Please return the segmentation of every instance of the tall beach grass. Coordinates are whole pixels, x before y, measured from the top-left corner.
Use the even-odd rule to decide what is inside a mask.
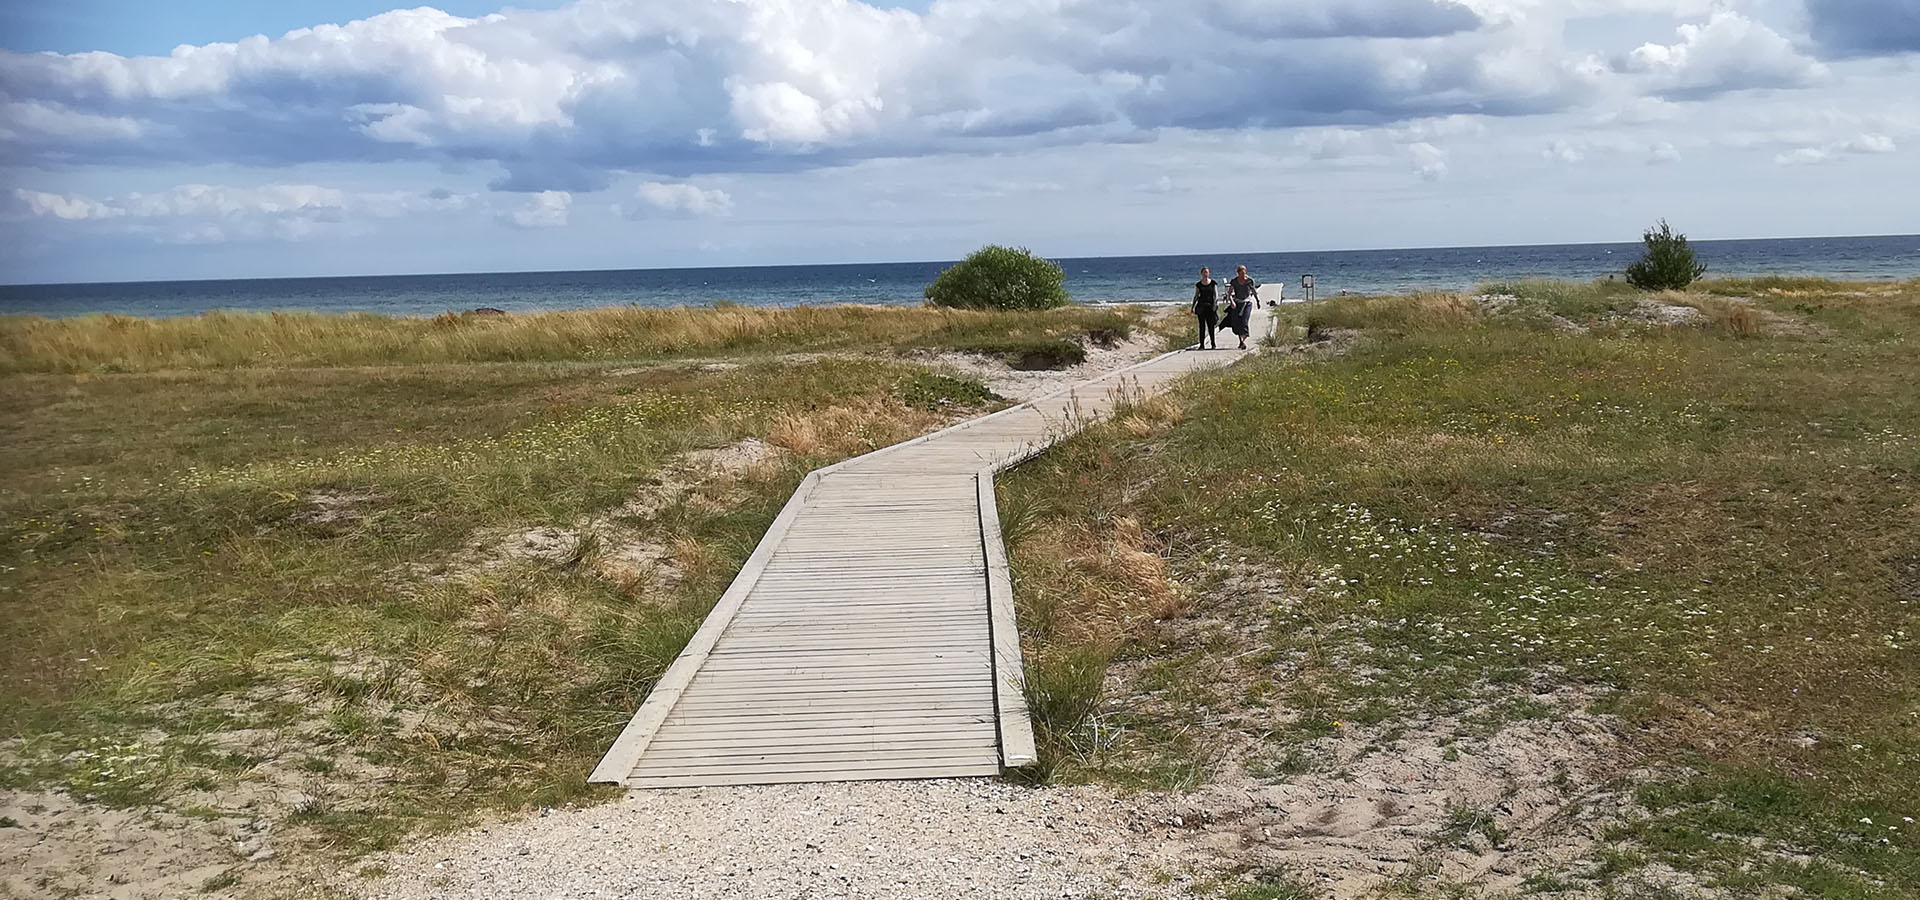
[[[926,307],[836,306],[764,308],[723,305],[711,307],[642,308],[634,306],[497,315],[448,314],[430,318],[300,312],[216,312],[187,317],[155,319],[106,314],[54,319],[31,316],[0,316],[0,374],[126,372],[180,369],[335,366],[580,360],[595,361],[857,349],[946,349],[1008,355],[1092,337],[1125,336],[1143,315],[1133,309],[1080,307],[1028,312],[987,312]]]

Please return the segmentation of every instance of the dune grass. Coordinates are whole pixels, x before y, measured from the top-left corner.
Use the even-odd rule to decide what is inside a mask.
[[[548,805],[588,796],[584,777],[657,676],[686,642],[804,471],[1002,404],[978,382],[879,357],[626,368],[574,361],[278,368],[263,366],[109,374],[13,374],[0,379],[0,472],[0,790],[65,790],[92,808],[134,808],[162,828],[265,821],[283,858],[388,847],[405,835],[469,822],[478,810]],[[219,360],[243,340],[197,356],[182,343],[62,350],[60,359],[139,359],[138,367]],[[743,467],[712,469],[680,461],[691,451],[726,447],[747,437],[771,441],[778,455]],[[375,345],[370,321],[339,324],[359,344],[276,345],[279,362],[354,357]],[[106,890],[75,873],[43,873],[47,892]],[[422,356],[496,355],[443,341]],[[74,324],[68,338],[113,326],[103,320]],[[291,339],[288,325],[264,316],[253,323]],[[175,339],[222,322],[176,323]]]
[[[725,305],[665,308],[620,307],[498,315],[446,315],[424,318],[282,312],[268,313],[222,312],[162,320],[102,314],[61,319],[0,316],[0,373],[102,373],[221,368],[425,365],[455,363],[563,361],[598,362],[839,350],[959,350],[1043,361],[1050,367],[1071,364],[1082,341],[1125,337],[1143,316],[1137,309],[1075,306],[1049,311],[991,312],[922,307],[836,306],[767,308]]]
[[[1586,691],[1623,722],[1626,761],[1658,772],[1637,787],[1639,817],[1615,823],[1599,870],[1538,873],[1547,885],[1664,862],[1746,897],[1781,888],[1834,898],[1920,897],[1920,788],[1911,776],[1920,747],[1920,405],[1920,283],[1856,285],[1768,280],[1651,297],[1656,302],[1748,311],[1750,329],[1710,314],[1684,327],[1604,320],[1623,298],[1610,286],[1510,286],[1559,315],[1587,315],[1594,328],[1554,331],[1451,295],[1342,299],[1282,309],[1296,335],[1312,321],[1360,331],[1347,353],[1330,357],[1274,352],[1187,383],[1153,422],[1127,416],[1071,440],[1001,481],[1006,504],[1036,509],[1012,551],[1031,680],[1050,693],[1039,716],[1043,762],[1051,778],[1165,786],[1194,783],[1222,762],[1202,723],[1249,722],[1250,769],[1277,772],[1343,723],[1391,723],[1542,680]],[[1178,642],[1184,608],[1239,627],[1238,637]],[[1155,554],[1173,575],[1154,590],[1123,561],[1128,550]],[[1228,655],[1247,681],[1209,681]],[[1103,678],[1085,660],[1112,660]]]

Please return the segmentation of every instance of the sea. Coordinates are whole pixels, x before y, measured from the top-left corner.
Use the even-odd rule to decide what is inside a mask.
[[[923,288],[951,261],[853,264],[406,275],[20,285],[0,285],[0,313],[60,317],[104,313],[152,317],[186,316],[215,310],[300,310],[330,313],[363,312],[398,316],[422,316],[487,307],[523,311],[630,305],[653,307],[731,303],[760,306],[848,303],[907,305],[923,302]],[[1304,299],[1303,279],[1311,275],[1317,297],[1437,290],[1468,290],[1485,283],[1531,278],[1585,281],[1619,276],[1642,249],[1638,243],[1620,243],[1297,252],[1246,252],[1058,259],[1071,297],[1085,303],[1183,302],[1202,264],[1224,279],[1240,264],[1265,286],[1278,285],[1284,300]],[[1809,276],[1851,280],[1920,279],[1920,235],[1691,241],[1710,277]]]

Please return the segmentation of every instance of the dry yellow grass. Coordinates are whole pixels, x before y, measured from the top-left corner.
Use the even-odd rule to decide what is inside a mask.
[[[1388,328],[1397,330],[1460,327],[1470,324],[1483,315],[1472,299],[1455,293],[1427,291],[1404,296],[1342,298],[1314,306],[1309,323],[1348,328]]]
[[[434,318],[399,318],[367,314],[329,315],[297,312],[215,313],[163,320],[101,314],[54,320],[32,316],[0,316],[0,373],[46,372],[73,373],[216,368],[635,359],[746,352],[925,347],[961,349],[1084,335],[1089,331],[1127,331],[1140,315],[1135,311],[1078,307],[1032,312],[987,312],[935,308],[840,305],[781,309],[748,307],[670,308],[617,307],[501,315],[445,315]]]

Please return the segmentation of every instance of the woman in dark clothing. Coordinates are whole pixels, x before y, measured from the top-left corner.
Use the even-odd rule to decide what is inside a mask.
[[[1200,279],[1195,283],[1193,299],[1189,311],[1197,317],[1199,325],[1200,341],[1197,349],[1208,349],[1208,345],[1212,343],[1212,349],[1217,349],[1217,339],[1214,334],[1219,326],[1217,306],[1218,290],[1219,283],[1211,278],[1209,268],[1203,267],[1200,271]]]
[[[1239,339],[1238,349],[1247,349],[1246,339],[1250,332],[1250,314],[1258,298],[1257,285],[1248,275],[1246,266],[1237,266],[1237,274],[1229,283],[1229,303],[1226,317],[1221,325],[1230,329]]]

